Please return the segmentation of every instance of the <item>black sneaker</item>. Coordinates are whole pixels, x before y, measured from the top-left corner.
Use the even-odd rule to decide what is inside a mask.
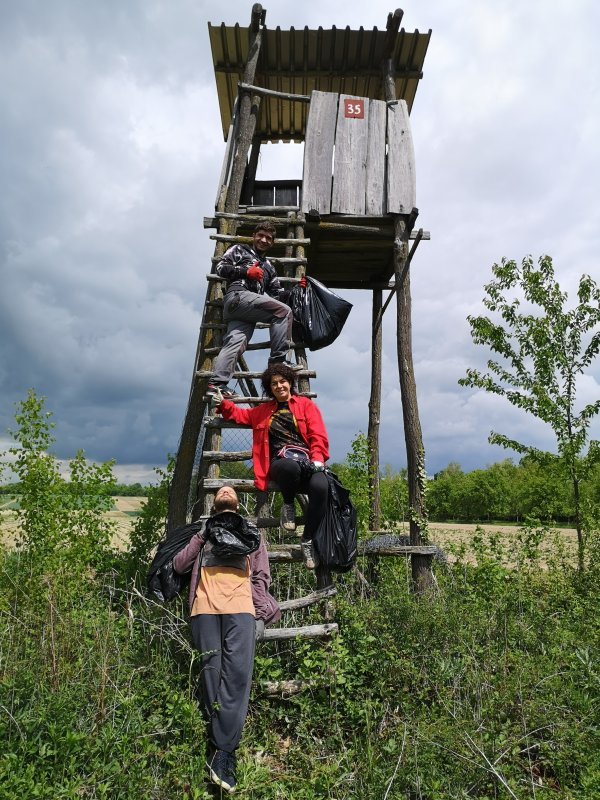
[[[236,756],[221,750],[216,750],[211,760],[207,765],[211,781],[226,791],[232,793],[235,791],[236,783],[235,769],[236,765]]]
[[[283,531],[293,532],[296,528],[295,513],[295,508],[293,503],[283,503],[280,514],[280,525]]]

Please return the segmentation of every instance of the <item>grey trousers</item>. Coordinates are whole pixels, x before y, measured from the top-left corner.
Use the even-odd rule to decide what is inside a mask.
[[[208,724],[208,738],[215,748],[231,753],[236,749],[239,743],[247,713],[253,670],[255,646],[255,619],[253,615],[245,613],[225,615],[201,614],[191,617],[190,624],[194,646],[200,651],[202,667],[200,681],[202,709]]]
[[[231,378],[238,356],[244,352],[253,334],[257,322],[270,323],[270,341],[271,351],[269,362],[285,360],[290,346],[293,320],[291,309],[285,304],[267,295],[260,295],[247,290],[237,290],[226,294],[224,302],[223,319],[228,324],[220,352],[215,360],[213,370],[213,379],[219,383],[227,383]]]

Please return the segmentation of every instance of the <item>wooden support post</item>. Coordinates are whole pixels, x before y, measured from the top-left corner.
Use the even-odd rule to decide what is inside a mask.
[[[240,95],[239,110],[239,124],[237,141],[234,143],[235,149],[229,184],[227,190],[224,211],[229,212],[234,212],[238,210],[246,167],[247,155],[253,138],[260,105],[260,96],[245,91]],[[252,9],[251,35],[248,58],[244,70],[243,83],[253,85],[262,42],[262,31],[260,24],[265,20],[261,4],[255,4]]]
[[[371,391],[369,405],[368,438],[369,458],[369,529],[374,531],[380,527],[381,508],[380,501],[379,456],[379,435],[381,400],[382,339],[382,325],[379,324],[382,306],[382,290],[377,289],[373,291],[372,322]]]
[[[403,214],[394,215],[394,270],[396,285],[397,309],[397,349],[405,441],[407,456],[409,503],[411,509],[410,532],[410,543],[414,546],[423,545],[421,534],[426,524],[426,513],[424,493],[425,478],[424,461],[424,451],[417,399],[412,350],[412,338],[410,276],[407,264],[409,260],[408,241],[418,211],[414,208],[409,218]],[[419,593],[435,587],[430,558],[415,554],[411,558],[412,589]],[[396,100],[392,61],[388,60],[384,62],[383,82],[385,99],[388,103]],[[388,17],[388,33],[390,41],[396,27],[396,15]]]
[[[255,183],[261,144],[259,137],[254,137],[251,150],[241,199],[241,203],[249,205],[251,204]]]
[[[421,533],[426,524],[426,511],[424,499],[424,451],[417,399],[412,352],[412,336],[410,278],[409,272],[404,270],[405,262],[408,256],[408,248],[406,242],[406,221],[399,215],[395,220],[394,268],[397,285],[397,347],[404,430],[407,458],[409,504],[411,509],[410,532],[410,543],[414,546],[423,545]],[[422,592],[434,586],[431,570],[431,560],[424,556],[414,554],[411,558],[413,590],[417,592]]]

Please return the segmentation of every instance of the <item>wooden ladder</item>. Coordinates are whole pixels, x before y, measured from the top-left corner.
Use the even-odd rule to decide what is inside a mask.
[[[251,478],[227,477],[222,475],[230,464],[243,464],[251,460],[250,444],[231,448],[231,443],[223,441],[234,431],[248,431],[249,427],[225,420],[214,412],[210,397],[206,393],[216,357],[220,351],[226,325],[223,321],[223,293],[225,281],[216,274],[215,269],[226,248],[237,243],[248,243],[248,237],[219,232],[212,236],[216,243],[203,312],[190,397],[180,445],[172,489],[179,494],[178,517],[169,519],[171,525],[209,515],[216,491],[225,484],[233,486],[239,494],[255,496],[255,513],[250,516],[267,540],[270,564],[302,563],[299,541],[285,542],[279,532],[279,519],[272,512],[275,485],[270,484],[267,491],[258,491]],[[283,612],[294,611],[323,602],[324,620],[322,624],[266,629],[263,639],[271,641],[293,639],[327,638],[337,632],[338,626],[332,619],[331,599],[336,593],[329,570],[316,569],[316,590],[303,597],[290,599],[280,603]],[[297,283],[305,271],[307,261],[305,256],[304,217],[298,210],[287,207],[283,216],[269,216],[278,229],[277,241],[285,247],[284,256],[268,258],[277,270],[282,284],[286,287]],[[238,359],[232,378],[237,383],[241,396],[234,399],[234,403],[251,405],[267,402],[256,384],[263,370],[251,370],[243,354]],[[310,381],[317,375],[308,368],[306,349],[302,342],[295,341],[291,344],[297,363],[303,367],[297,374],[299,395],[315,398]],[[204,222],[209,223],[254,224],[252,213],[218,214]],[[296,682],[284,682],[284,686],[273,684],[266,688],[269,693],[294,692],[303,688]],[[267,340],[249,342],[247,351],[268,351],[271,343]],[[302,511],[297,517],[298,524],[303,524],[307,498],[301,494],[298,498]],[[262,208],[260,219],[265,219],[265,212],[275,215],[281,213],[277,207]],[[257,323],[256,329],[267,329],[267,324]],[[170,496],[170,511],[174,505]]]

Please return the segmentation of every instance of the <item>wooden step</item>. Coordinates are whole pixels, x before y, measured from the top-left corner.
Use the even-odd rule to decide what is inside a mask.
[[[264,370],[262,371],[234,371],[232,375],[232,379],[249,378],[260,379]],[[295,371],[295,375],[299,377],[305,377],[316,378],[316,371],[305,369]],[[210,379],[215,374],[211,371],[205,370],[198,370],[195,374],[198,379]]]
[[[414,555],[434,556],[440,549],[434,545],[422,545],[418,546],[404,545],[399,545],[387,547],[383,547],[366,551],[365,546],[369,542],[364,540],[359,540],[358,545],[358,555],[381,556],[391,556],[404,557]],[[269,561],[273,563],[285,563],[298,562],[302,561],[301,548],[299,544],[273,544],[268,551]]]
[[[288,277],[279,275],[278,278],[281,284],[286,285],[298,284],[300,279],[293,277]],[[205,276],[207,281],[212,282],[220,282],[225,284],[228,280],[214,273],[210,273]],[[271,263],[275,264],[277,263],[286,264],[294,262],[302,263],[300,259],[270,258]],[[215,263],[217,263],[222,259],[215,259]],[[305,259],[304,263],[307,263]]]
[[[273,266],[277,267],[308,265],[308,259],[303,257],[284,257],[270,256],[268,259]],[[279,276],[279,281],[291,284],[298,283],[300,279],[294,277]],[[213,264],[218,264],[223,259],[215,256],[210,259]]]
[[[245,352],[250,351],[254,351],[270,349],[270,340],[265,340],[267,341],[253,342],[247,345]],[[215,355],[219,353],[222,347],[217,346],[213,346],[211,347],[207,347],[202,350],[205,355]],[[306,345],[301,342],[292,342],[289,349],[296,350],[306,349]]]
[[[241,397],[229,398],[231,403],[238,404],[258,405],[273,401],[272,398],[264,397],[242,396]],[[316,398],[317,394],[313,392],[298,392],[296,396],[301,396],[311,398]],[[207,395],[203,398],[205,402],[212,400],[212,397]]]
[[[339,628],[337,623],[325,623],[323,624],[312,625],[293,628],[266,628],[262,636],[258,641],[275,641],[295,639],[311,639],[328,637],[338,633]]]
[[[211,234],[210,239],[218,242],[222,242],[228,244],[252,244],[252,236],[245,236],[218,234]],[[311,242],[310,238],[277,238],[275,241],[274,246],[309,246]]]

